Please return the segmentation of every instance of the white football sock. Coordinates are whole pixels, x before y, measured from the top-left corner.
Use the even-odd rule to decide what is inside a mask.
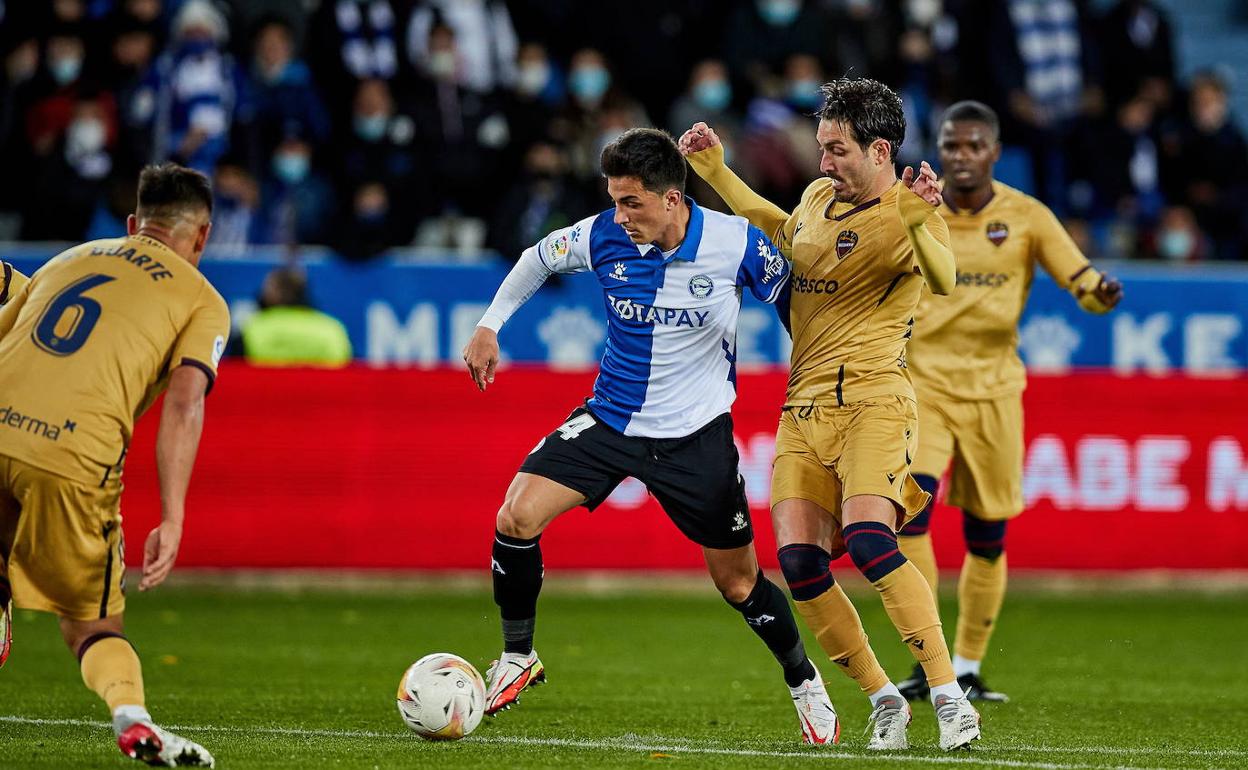
[[[979,675],[980,669],[981,661],[964,658],[955,654],[952,661],[953,669],[954,667],[955,676],[960,677],[967,674]]]
[[[868,696],[871,702],[873,708],[877,706],[879,702],[883,697],[895,695],[900,698],[901,694],[895,684],[890,681],[887,684]]]
[[[959,685],[956,681],[930,688],[930,698],[934,706],[938,697],[945,696],[956,699],[963,697],[963,692]]]

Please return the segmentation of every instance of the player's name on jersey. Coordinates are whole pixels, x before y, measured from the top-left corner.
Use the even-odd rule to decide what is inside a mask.
[[[166,265],[134,248],[124,248],[120,245],[112,248],[95,247],[89,252],[91,256],[113,256],[121,258],[144,271],[155,281],[174,276]]]

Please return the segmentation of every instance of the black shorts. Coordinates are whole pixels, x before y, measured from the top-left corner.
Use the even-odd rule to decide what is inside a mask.
[[[685,537],[706,548],[729,549],[749,545],[753,539],[750,514],[738,465],[739,457],[733,438],[731,415],[724,413],[688,437],[664,439],[625,436],[595,418],[586,407],[575,409],[564,424],[543,439],[524,461],[519,471],[542,476],[586,495],[585,506],[592,511],[605,500],[621,481],[630,476],[641,481]]]

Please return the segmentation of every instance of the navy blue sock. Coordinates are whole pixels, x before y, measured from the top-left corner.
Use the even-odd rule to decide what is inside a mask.
[[[1005,550],[1006,521],[990,521],[978,518],[963,510],[963,530],[964,538],[968,552],[976,556],[995,561]]]
[[[760,569],[753,589],[744,602],[730,604],[741,613],[749,626],[764,642],[781,665],[786,683],[792,688],[807,680],[817,677],[818,673],[807,656],[788,602],[783,593],[775,584],[768,580]]]

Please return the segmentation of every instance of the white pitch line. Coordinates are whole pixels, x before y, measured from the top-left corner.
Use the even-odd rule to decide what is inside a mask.
[[[647,739],[641,736],[596,740],[502,736],[469,738],[472,743],[535,747],[556,747],[613,750],[685,753],[722,756],[798,759],[821,761],[884,761],[929,764],[964,764],[1042,770],[1160,770],[1164,769],[1124,765],[1053,763],[993,758],[984,755],[989,751],[1075,752],[1086,751],[1098,753],[1219,756],[1241,756],[1248,753],[1234,750],[1183,750],[1134,748],[1086,750],[1075,748],[1029,747],[1020,745],[982,748],[970,754],[945,756],[861,753],[838,749],[802,751],[785,751],[731,748],[675,742],[659,737]],[[368,738],[391,740],[415,740],[414,734],[357,730],[312,729],[277,727],[235,727],[211,725],[166,725],[171,730],[217,733],[286,735],[303,737]],[[0,714],[0,722],[49,726],[79,726],[105,729],[111,727],[110,722],[69,718],[32,718]]]

